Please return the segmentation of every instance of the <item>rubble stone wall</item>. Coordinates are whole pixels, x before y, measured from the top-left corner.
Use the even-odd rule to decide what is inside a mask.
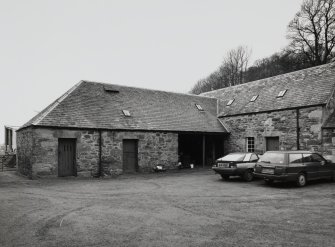
[[[175,167],[178,161],[178,134],[165,132],[143,132],[121,131],[103,131],[102,136],[103,143],[102,150],[102,160],[104,173],[108,174],[122,172],[123,146],[123,139],[133,139],[138,140],[138,166],[140,172],[145,172],[152,171],[152,168],[158,165],[164,165],[166,168],[171,169]]]
[[[266,137],[279,137],[280,150],[297,150],[297,109],[292,110],[287,110],[236,116],[224,117],[221,119],[228,128],[231,134],[225,142],[225,153],[240,151],[246,151],[246,137],[255,137],[255,152],[262,154],[266,151]],[[309,150],[323,150],[321,128],[322,124],[323,108],[320,106],[299,109],[299,147],[300,149]]]
[[[17,133],[17,166],[18,172],[22,174],[31,178],[32,176],[32,163],[31,158],[32,160],[33,140],[33,130],[31,127],[22,130]]]
[[[30,177],[48,175],[58,175],[58,142],[59,138],[69,138],[76,139],[76,165],[77,175],[82,176],[96,176],[99,171],[99,130],[73,130],[30,127],[19,131],[17,136],[18,146],[18,162],[19,172]],[[178,134],[163,132],[143,132],[121,131],[101,131],[102,141],[102,163],[104,175],[110,175],[122,173],[123,167],[123,139],[134,139],[138,140],[138,164],[140,172],[144,172],[151,171],[154,166],[159,165],[164,165],[168,168],[174,168],[178,160]]]
[[[323,129],[323,138],[324,154],[330,155],[334,155],[335,157],[335,128],[333,129]]]

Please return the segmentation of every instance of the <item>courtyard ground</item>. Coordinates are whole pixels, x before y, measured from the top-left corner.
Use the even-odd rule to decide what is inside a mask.
[[[117,178],[101,179],[66,178],[54,178],[31,180],[16,176],[13,172],[0,173],[0,246],[164,246],[335,246],[335,184],[328,181],[314,182],[303,188],[297,188],[292,185],[278,184],[269,186],[260,180],[247,183],[237,178],[230,181],[224,181],[210,170],[186,171],[152,174],[124,175]]]

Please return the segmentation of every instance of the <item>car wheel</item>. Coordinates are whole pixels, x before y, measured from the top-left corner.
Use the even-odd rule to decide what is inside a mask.
[[[306,177],[306,175],[302,173],[300,173],[297,178],[296,182],[297,186],[301,187],[305,186],[307,182]]]
[[[228,175],[221,175],[222,179],[224,180],[228,180],[230,176]]]
[[[248,170],[243,174],[243,179],[248,182],[252,181],[253,179],[253,175],[252,171]]]
[[[332,182],[335,182],[335,171],[334,171],[332,176],[331,179]]]
[[[275,182],[271,179],[266,179],[264,180],[266,184],[271,185]]]

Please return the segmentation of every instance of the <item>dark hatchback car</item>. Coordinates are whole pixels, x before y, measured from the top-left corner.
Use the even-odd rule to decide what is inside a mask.
[[[271,183],[274,181],[291,181],[296,182],[297,185],[301,187],[306,185],[307,181],[312,180],[326,178],[334,180],[335,178],[335,164],[321,156],[320,154],[307,151],[269,151],[264,154],[255,166],[254,176],[265,179],[266,182]]]
[[[238,153],[231,153],[223,157],[216,160],[215,164],[212,168],[216,173],[220,174],[223,179],[229,179],[230,176],[240,176],[246,181],[250,181],[253,179],[253,175],[254,167],[259,157],[257,154],[253,153],[246,153],[240,152]]]

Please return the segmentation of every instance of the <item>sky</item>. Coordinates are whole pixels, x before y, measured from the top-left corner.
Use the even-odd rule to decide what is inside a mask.
[[[198,80],[205,77],[218,68],[227,52],[242,44],[252,49],[251,63],[279,51],[289,43],[286,37],[287,24],[299,10],[302,0],[167,0],[57,0],[0,0],[0,86],[0,143],[4,143],[4,126],[21,126],[80,80],[98,81],[116,84],[176,92],[187,93]]]

